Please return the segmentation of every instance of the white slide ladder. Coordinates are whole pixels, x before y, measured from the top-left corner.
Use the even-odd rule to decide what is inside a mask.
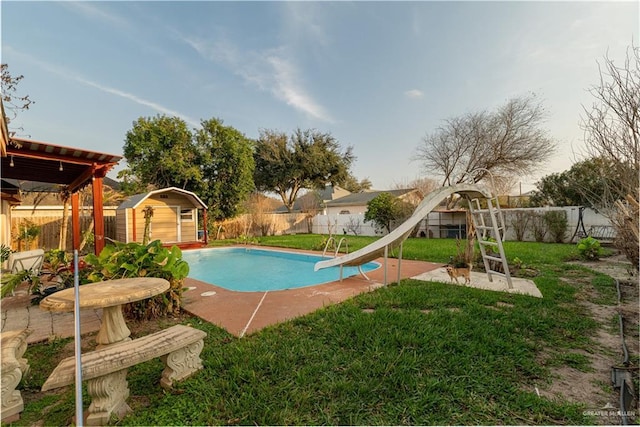
[[[503,243],[506,231],[504,219],[497,196],[493,196],[488,198],[475,198],[469,199],[469,209],[486,272],[490,282],[493,282],[493,274],[505,277],[509,289],[513,288],[507,259],[504,252]],[[486,203],[486,207],[482,207],[481,200]]]

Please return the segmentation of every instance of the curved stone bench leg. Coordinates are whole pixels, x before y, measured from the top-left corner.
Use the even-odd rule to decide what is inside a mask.
[[[119,419],[131,411],[125,400],[129,397],[129,390],[126,378],[127,372],[127,368],[107,375],[93,379],[87,380],[87,388],[88,392],[91,397],[91,403],[88,410],[89,414],[86,421],[86,425],[97,426],[102,426],[107,425],[112,414],[115,414]]]
[[[189,376],[199,370],[203,368],[200,354],[204,345],[203,339],[192,344],[163,356],[161,358],[165,365],[160,383],[163,388],[168,389],[172,387],[174,381],[179,381]]]
[[[24,407],[23,399],[19,390],[15,390],[22,378],[22,370],[18,367],[16,367],[2,372],[1,381],[1,416],[3,422],[11,422],[19,419],[19,414],[23,411]]]

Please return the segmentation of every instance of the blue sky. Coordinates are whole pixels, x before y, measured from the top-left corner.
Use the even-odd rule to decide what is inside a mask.
[[[412,157],[423,137],[448,118],[498,107],[512,97],[535,93],[549,112],[545,128],[559,144],[559,152],[534,175],[520,177],[525,192],[542,176],[568,169],[579,155],[584,135],[579,125],[582,107],[593,101],[586,89],[600,81],[597,63],[606,52],[620,63],[629,44],[639,42],[640,2],[123,2],[17,2],[4,0],[1,4],[2,36],[2,60],[14,75],[25,75],[18,91],[37,101],[30,110],[21,113],[13,124],[24,128],[20,136],[121,155],[125,137],[135,119],[163,114],[179,116],[196,129],[201,119],[216,117],[254,139],[262,128],[291,132],[298,127],[331,133],[343,147],[352,146],[357,159],[351,170],[358,179],[369,178],[376,189],[387,189],[429,175]]]

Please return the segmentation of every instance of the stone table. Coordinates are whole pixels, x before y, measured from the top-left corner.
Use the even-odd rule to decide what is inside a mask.
[[[141,277],[103,281],[79,286],[80,308],[103,308],[101,327],[95,339],[99,348],[130,339],[130,331],[125,322],[122,310],[124,304],[149,298],[167,291],[171,285],[167,280],[159,278]],[[75,298],[75,288],[68,288],[46,297],[40,303],[41,309],[53,312],[65,312],[74,310]]]

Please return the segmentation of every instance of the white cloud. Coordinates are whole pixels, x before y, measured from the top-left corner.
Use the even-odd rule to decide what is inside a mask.
[[[78,1],[67,1],[59,3],[62,6],[75,11],[87,17],[104,21],[114,24],[120,27],[130,27],[129,22],[124,17],[109,12],[103,8],[97,6],[96,2]]]
[[[300,83],[299,72],[294,62],[287,57],[284,48],[241,52],[232,44],[222,39],[218,39],[214,42],[183,36],[174,31],[182,41],[190,46],[204,58],[223,65],[242,78],[248,83],[254,85],[264,91],[271,92],[273,96],[294,108],[316,119],[328,122],[334,121],[322,106],[315,102]]]
[[[311,116],[322,120],[331,122],[332,120],[320,105],[319,105],[300,88],[296,82],[296,70],[292,63],[283,58],[276,56],[271,56],[267,58],[274,71],[274,79],[275,85],[272,89],[273,94],[295,108],[303,111]]]
[[[404,95],[408,98],[415,99],[419,99],[424,97],[424,93],[421,91],[417,89],[412,89],[404,92]]]
[[[146,100],[130,93],[106,86],[78,76],[73,76],[74,80],[78,81],[84,84],[100,90],[106,93],[113,94],[132,101],[138,104],[149,107],[156,111],[166,115],[179,117],[189,124],[195,127],[199,127],[200,123],[196,120],[177,111],[170,109],[152,101]]]
[[[3,49],[11,51],[12,54],[21,56],[27,60],[46,70],[64,78],[68,78],[83,84],[97,89],[103,92],[121,97],[150,108],[160,113],[172,116],[176,116],[181,118],[189,124],[195,127],[200,127],[200,122],[186,115],[157,103],[139,97],[133,94],[101,84],[86,78],[79,74],[60,66],[43,61],[26,54],[14,50],[9,46],[3,46]]]

